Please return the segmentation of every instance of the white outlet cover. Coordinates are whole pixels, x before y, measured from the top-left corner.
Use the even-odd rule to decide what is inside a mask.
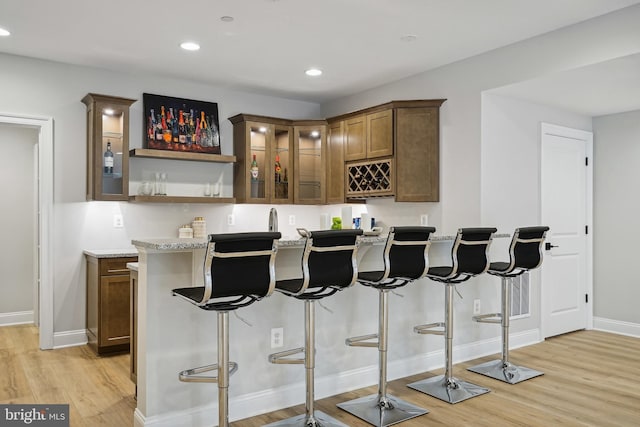
[[[233,226],[234,224],[235,226],[235,218],[233,214],[229,214],[227,218],[227,225]]]
[[[289,215],[289,225],[295,225],[296,223],[296,219],[295,215]]]
[[[113,227],[116,228],[123,228],[123,216],[120,214],[114,214],[113,219]]]

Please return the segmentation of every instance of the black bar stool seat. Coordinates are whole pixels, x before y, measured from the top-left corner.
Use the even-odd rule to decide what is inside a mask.
[[[264,427],[296,427],[348,427],[347,425],[314,408],[315,331],[315,302],[353,285],[357,278],[357,269],[356,258],[359,236],[364,232],[360,230],[340,230],[310,231],[299,229],[306,239],[302,257],[302,278],[276,281],[276,289],[285,295],[305,301],[305,343],[303,347],[271,354],[268,359],[271,364],[304,364],[306,389],[305,414],[269,424]],[[296,358],[290,357],[302,353],[304,358]]]
[[[542,264],[543,256],[543,245],[549,226],[535,226],[515,229],[509,249],[510,262],[492,262],[487,273],[501,278],[501,312],[474,316],[472,320],[482,323],[500,323],[502,328],[502,352],[500,360],[494,360],[471,367],[468,370],[500,380],[511,384],[515,384],[544,374],[543,373],[529,368],[512,364],[509,360],[509,334],[511,310],[511,290],[513,286],[513,278],[538,267]]]
[[[384,271],[358,272],[358,283],[377,289],[379,293],[378,333],[346,339],[347,346],[377,347],[379,355],[379,380],[378,393],[338,404],[338,407],[378,427],[386,427],[428,413],[425,409],[393,396],[387,394],[388,307],[388,295],[391,290],[404,286],[420,278],[424,277],[428,269],[428,252],[431,244],[430,237],[435,231],[435,227],[390,227],[383,255]]]
[[[444,266],[430,267],[427,273],[428,278],[446,285],[445,296],[445,321],[413,327],[415,332],[421,334],[432,334],[445,336],[445,374],[409,384],[407,385],[412,388],[452,404],[489,392],[489,389],[453,377],[452,354],[453,332],[453,297],[456,284],[466,281],[473,277],[486,272],[489,267],[488,251],[496,228],[460,228],[457,233],[452,248],[452,266]]]
[[[277,241],[282,235],[276,232],[254,232],[250,233],[216,234],[209,235],[204,264],[204,286],[172,289],[172,294],[181,298],[201,309],[217,312],[217,331],[218,363],[185,370],[179,373],[179,380],[185,382],[205,382],[218,384],[218,427],[228,427],[228,396],[229,378],[238,368],[237,363],[229,361],[229,335],[228,312],[247,306],[271,294],[275,287],[275,257],[277,249]],[[215,370],[218,375],[202,375]]]

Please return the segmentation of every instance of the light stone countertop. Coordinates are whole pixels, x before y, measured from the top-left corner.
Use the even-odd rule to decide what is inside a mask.
[[[135,239],[131,241],[134,246],[153,250],[164,251],[177,251],[184,250],[205,249],[207,244],[207,239],[189,239],[170,238],[166,239]],[[295,248],[304,246],[304,238],[299,238],[283,237],[278,242],[278,248]],[[380,244],[386,242],[387,235],[380,235],[378,236],[362,236],[361,240],[361,244]],[[431,242],[449,242],[455,240],[455,235],[442,235],[440,236],[433,236]],[[496,233],[493,238],[499,238],[510,237],[509,233]]]
[[[85,250],[82,252],[86,255],[91,256],[97,258],[111,258],[130,257],[134,257],[138,256],[138,251],[134,248],[129,248],[127,249],[105,249]]]

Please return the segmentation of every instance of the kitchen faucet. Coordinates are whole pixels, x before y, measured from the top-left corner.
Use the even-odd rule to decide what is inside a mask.
[[[277,232],[278,230],[278,218],[277,211],[275,208],[271,208],[269,214],[269,222],[268,231],[273,232]]]

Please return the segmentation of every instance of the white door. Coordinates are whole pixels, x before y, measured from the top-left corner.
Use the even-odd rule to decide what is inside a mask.
[[[551,336],[586,328],[591,320],[591,238],[589,233],[591,228],[592,134],[588,132],[542,123],[541,191],[542,223],[549,226],[550,230],[547,234],[547,245],[542,266],[541,311],[542,334],[545,338]]]

